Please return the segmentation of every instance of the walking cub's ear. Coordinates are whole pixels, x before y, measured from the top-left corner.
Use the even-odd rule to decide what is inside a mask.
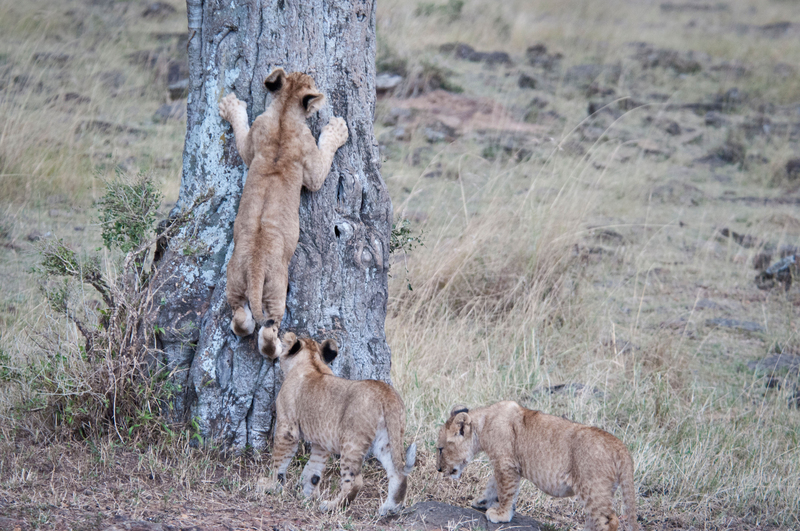
[[[321,350],[323,358],[326,364],[332,363],[338,354],[338,347],[334,339],[326,339],[321,345]]]
[[[284,335],[283,342],[283,349],[287,357],[292,356],[298,353],[302,348],[302,342],[298,339],[294,333],[289,332]]]
[[[303,107],[307,118],[316,112],[321,108],[325,101],[325,97],[323,94],[316,92],[310,91],[302,96],[301,101]]]
[[[285,71],[279,67],[271,72],[264,81],[265,86],[267,90],[274,93],[280,90],[283,86],[285,81],[286,75]]]

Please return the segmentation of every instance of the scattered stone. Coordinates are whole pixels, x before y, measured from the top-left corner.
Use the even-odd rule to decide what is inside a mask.
[[[718,112],[714,111],[710,111],[705,114],[704,121],[705,125],[710,127],[719,128],[724,126],[728,124],[729,122],[727,118]]]
[[[551,386],[542,386],[535,388],[531,391],[529,396],[532,397],[541,394],[569,394],[573,396],[584,395],[592,395],[598,398],[602,398],[605,395],[603,391],[595,387],[590,387],[580,383],[572,383],[568,384],[562,384]],[[620,347],[620,352],[630,347],[630,344],[625,343]]]
[[[733,319],[721,318],[715,318],[713,319],[709,319],[705,321],[706,326],[713,327],[719,327],[730,328],[736,330],[750,332],[764,332],[765,330],[763,326],[755,322],[747,321],[741,321]]]
[[[789,180],[792,181],[800,180],[800,158],[796,158],[788,161],[785,166],[786,174]]]
[[[680,126],[677,121],[671,120],[666,120],[661,124],[665,132],[672,136],[677,136],[681,134],[682,130]]]
[[[759,360],[754,360],[747,363],[748,369],[759,372],[767,372],[773,374],[780,372],[796,372],[800,371],[800,355],[789,353],[778,353]]]
[[[601,82],[610,85],[616,84],[621,74],[621,67],[617,65],[591,64],[584,64],[571,67],[564,73],[564,83],[574,85],[584,89],[589,88],[594,82]]]
[[[399,517],[402,521],[404,529],[411,529],[421,531],[430,531],[443,529],[476,530],[497,531],[501,530],[528,531],[541,531],[541,524],[532,518],[516,513],[510,523],[496,524],[489,523],[484,514],[474,509],[457,507],[439,502],[430,501],[417,503],[406,511]]]
[[[49,64],[61,67],[65,66],[66,64],[71,58],[70,54],[58,53],[42,52],[38,52],[33,54],[33,60],[36,62]]]
[[[156,111],[153,116],[153,121],[157,123],[164,123],[170,120],[180,120],[184,118],[186,109],[186,103],[182,101],[177,101],[179,102],[162,104]]]
[[[652,189],[650,196],[653,200],[657,200],[665,202],[695,206],[699,205],[705,198],[705,194],[700,189],[693,185],[679,181],[675,179],[671,179],[667,183],[658,186]]]
[[[798,274],[796,255],[794,254],[783,258],[760,273],[755,278],[756,285],[759,289],[766,290],[773,288],[779,283],[784,284],[784,291],[788,292],[792,284],[793,276]]]
[[[713,166],[720,166],[737,164],[742,166],[746,159],[746,148],[744,144],[729,139],[725,144],[713,150],[704,157],[695,160],[696,162],[707,163]]]
[[[704,298],[696,301],[692,307],[693,309],[698,310],[711,309],[716,310],[720,310],[725,309],[723,306],[709,299]]]
[[[508,53],[499,51],[491,52],[480,52],[468,45],[463,43],[448,43],[440,46],[440,52],[447,53],[453,52],[456,58],[466,60],[473,62],[483,62],[490,65],[501,64],[512,65],[512,61]]]
[[[727,228],[723,228],[718,231],[719,236],[723,238],[731,238],[738,244],[745,248],[753,248],[762,244],[761,240],[751,235],[743,234],[738,233]]]
[[[170,100],[176,100],[184,98],[188,96],[190,78],[185,78],[183,79],[171,84],[167,87]]]
[[[113,90],[118,90],[123,86],[127,78],[124,73],[118,70],[112,70],[99,73],[98,76],[99,81],[107,88]]]
[[[694,3],[680,3],[667,2],[660,4],[660,9],[665,12],[705,12],[728,11],[728,5],[723,3],[710,4]]]
[[[383,125],[388,126],[394,126],[403,121],[408,121],[412,116],[412,110],[400,107],[392,107],[389,111],[383,120]]]
[[[781,21],[760,26],[756,26],[755,29],[764,36],[770,38],[780,38],[786,36],[790,33],[796,33],[797,26],[787,21]]]
[[[538,84],[537,79],[533,77],[522,72],[518,80],[518,87],[523,88],[536,89]]]
[[[403,77],[399,75],[388,73],[381,73],[376,76],[375,80],[376,94],[380,96],[386,95],[392,93],[403,81]]]
[[[643,68],[669,68],[679,74],[689,74],[699,72],[702,68],[701,64],[699,60],[700,54],[694,51],[680,52],[675,50],[656,48],[648,43],[632,43],[632,45],[637,48],[633,58],[640,62]]]
[[[141,15],[144,18],[151,18],[162,19],[172,14],[176,13],[176,9],[170,4],[163,2],[155,2],[148,5]]]
[[[540,67],[547,71],[551,71],[560,66],[560,63],[563,57],[561,53],[548,54],[546,45],[539,43],[527,48],[526,53],[527,60],[530,65]]]
[[[433,143],[445,141],[450,142],[454,141],[457,136],[455,129],[439,121],[438,121],[424,128],[423,133],[426,139],[429,143]]]

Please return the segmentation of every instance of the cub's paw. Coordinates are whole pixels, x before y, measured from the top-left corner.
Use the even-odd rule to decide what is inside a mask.
[[[333,117],[323,129],[323,133],[328,141],[335,145],[337,149],[343,145],[347,140],[349,136],[348,128],[344,119],[340,117]]]
[[[379,510],[379,514],[381,517],[386,516],[392,514],[396,514],[403,509],[403,504],[396,504],[390,503],[388,499],[387,501],[382,504]]]
[[[219,104],[219,115],[225,120],[232,123],[240,111],[246,113],[247,104],[244,102],[239,100],[233,92],[222,98]]]
[[[488,520],[492,523],[505,523],[510,522],[513,516],[513,511],[510,510],[505,512],[498,511],[496,507],[492,507],[487,510],[485,514]]]
[[[258,342],[259,352],[264,356],[271,360],[277,359],[280,355],[282,351],[282,345],[278,337],[278,333],[277,326],[263,326],[259,333]]]
[[[246,306],[238,308],[234,311],[230,326],[232,332],[238,336],[243,337],[252,334],[255,328],[255,323],[252,314],[248,305],[244,305]]]
[[[498,503],[498,498],[494,498],[490,500],[488,499],[483,499],[476,501],[471,504],[471,507],[477,510],[484,511],[492,507]]]

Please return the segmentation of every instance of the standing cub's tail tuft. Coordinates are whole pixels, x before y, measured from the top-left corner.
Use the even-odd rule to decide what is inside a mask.
[[[415,442],[410,445],[406,451],[405,456],[405,465],[403,469],[404,475],[409,475],[415,465],[416,461],[416,444]]]

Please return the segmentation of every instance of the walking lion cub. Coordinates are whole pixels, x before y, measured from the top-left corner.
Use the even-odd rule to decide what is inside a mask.
[[[276,399],[276,421],[272,462],[272,478],[269,484],[274,488],[284,483],[285,473],[301,439],[311,443],[311,455],[301,474],[304,496],[319,498],[319,482],[330,453],[340,454],[341,481],[339,494],[334,500],[321,502],[320,509],[325,511],[344,507],[354,499],[363,485],[361,470],[364,458],[370,449],[386,471],[389,479],[388,496],[380,508],[380,515],[398,511],[403,505],[407,488],[407,477],[415,464],[416,446],[413,442],[403,454],[403,438],[405,427],[405,409],[399,394],[386,383],[374,380],[349,380],[335,376],[328,365],[337,357],[338,351],[335,341],[329,339],[320,344],[309,338],[299,339],[292,333],[286,333],[278,359],[285,378]]]
[[[478,452],[486,451],[494,471],[481,500],[473,504],[473,508],[486,509],[486,518],[492,523],[511,522],[522,476],[528,479],[544,492],[555,497],[579,496],[584,505],[586,530],[613,531],[618,529],[619,521],[612,508],[613,495],[617,487],[621,487],[629,531],[637,531],[633,461],[627,448],[619,439],[601,429],[572,422],[563,418],[524,408],[511,401],[503,401],[490,406],[470,410],[457,405],[440,431],[437,446],[437,470],[457,480],[468,463]]]
[[[237,336],[246,336],[254,332],[256,322],[261,326],[258,339],[259,351],[268,357],[279,348],[278,330],[284,313],[288,282],[288,267],[299,240],[299,215],[300,193],[303,186],[312,191],[319,190],[330,170],[334,154],[348,139],[348,129],[343,118],[335,117],[322,129],[318,146],[305,120],[321,107],[325,98],[316,88],[314,80],[304,73],[287,74],[279,67],[266,78],[265,86],[273,95],[273,102],[248,128],[246,105],[231,92],[218,103],[220,116],[231,123],[238,152],[249,169],[234,224],[234,251],[227,267],[227,300],[233,311],[231,329]]]

